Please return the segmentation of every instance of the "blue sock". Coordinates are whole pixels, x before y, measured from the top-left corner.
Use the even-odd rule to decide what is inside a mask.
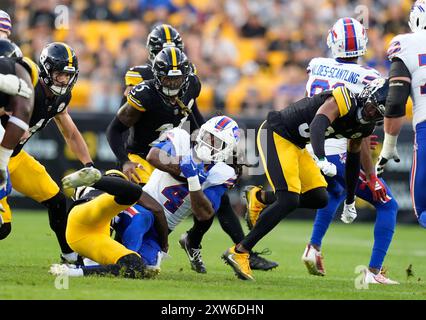
[[[154,218],[151,212],[144,212],[135,215],[132,219],[130,224],[124,232],[122,239],[123,245],[127,248],[136,252],[138,252],[142,245],[144,236],[152,226],[154,222]]]
[[[320,247],[322,243],[322,239],[323,239],[328,229],[330,224],[334,217],[338,207],[345,197],[345,193],[337,194],[329,192],[328,195],[329,197],[327,207],[317,210],[312,233],[310,244],[312,244]]]
[[[372,268],[381,269],[383,262],[392,239],[396,223],[396,219],[398,210],[398,206],[396,201],[393,199],[385,204],[378,204],[376,207],[376,219],[374,231],[374,244],[370,261],[369,267]]]

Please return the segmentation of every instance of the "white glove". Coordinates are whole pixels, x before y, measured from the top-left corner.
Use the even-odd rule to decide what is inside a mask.
[[[31,95],[32,94],[32,90],[24,80],[14,75],[10,74],[4,75],[6,74],[0,74],[0,91],[10,95],[16,96],[17,95],[21,96],[28,99]]]
[[[351,204],[347,204],[345,199],[343,211],[341,216],[341,220],[345,223],[347,224],[351,223],[356,219],[357,215],[355,206],[355,202],[354,200]]]
[[[320,169],[324,175],[331,177],[335,176],[337,174],[337,170],[336,166],[332,163],[329,162],[326,158],[320,159],[319,159],[315,157],[315,160],[317,165]]]
[[[397,142],[397,137],[399,136],[393,136],[389,134],[385,133],[385,136],[382,149],[379,157],[375,167],[377,176],[381,175],[384,171],[384,169],[389,160],[392,159],[396,162],[400,162],[400,159],[397,150],[396,146]]]

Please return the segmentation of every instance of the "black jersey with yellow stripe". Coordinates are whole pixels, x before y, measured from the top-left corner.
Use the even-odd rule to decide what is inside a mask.
[[[345,138],[354,139],[371,135],[375,127],[375,123],[359,123],[357,115],[361,107],[361,103],[355,94],[352,93],[344,87],[339,87],[330,91],[325,91],[319,94],[309,97],[304,98],[290,105],[286,108],[280,111],[273,111],[268,114],[267,121],[272,130],[284,138],[290,141],[299,147],[303,149],[310,140],[309,126],[319,109],[329,97],[334,97],[339,109],[339,117],[329,125],[325,134],[327,138]]]
[[[190,74],[187,89],[182,91],[178,98],[182,103],[173,104],[166,102],[164,97],[158,91],[155,87],[154,80],[144,81],[133,88],[129,93],[127,97],[127,103],[137,110],[143,113],[138,122],[131,128],[127,143],[127,152],[137,154],[144,158],[149,151],[151,143],[158,138],[160,133],[168,124],[170,128],[177,126],[185,115],[182,105],[188,106],[192,104],[192,113],[195,115],[188,118],[191,125],[191,130],[194,130],[204,122],[196,105],[196,98],[200,95],[201,84],[197,76]],[[196,124],[194,118],[197,122]]]
[[[47,94],[49,89],[43,86],[42,82],[38,82],[34,90],[34,108],[30,120],[28,133],[15,148],[12,156],[16,155],[20,152],[24,145],[31,137],[35,133],[43,129],[51,120],[54,117],[65,110],[71,99],[71,94],[70,92],[64,95],[59,96]],[[9,115],[3,115],[1,119],[2,124],[5,125],[9,119]]]

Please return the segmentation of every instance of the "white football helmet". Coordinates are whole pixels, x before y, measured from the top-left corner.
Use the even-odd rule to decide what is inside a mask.
[[[194,150],[198,158],[206,162],[218,162],[225,161],[234,154],[233,153],[237,146],[240,139],[240,134],[238,124],[230,118],[226,116],[217,116],[212,118],[202,125],[196,139],[196,143]]]
[[[413,32],[415,32],[426,29],[426,1],[422,0],[417,0],[414,4],[411,9],[411,10],[408,23],[410,28]]]
[[[366,52],[368,39],[366,31],[363,25],[357,20],[353,18],[345,17],[347,18],[342,18],[337,21],[329,32],[327,39],[327,45],[331,50],[334,58],[349,58],[363,56]]]

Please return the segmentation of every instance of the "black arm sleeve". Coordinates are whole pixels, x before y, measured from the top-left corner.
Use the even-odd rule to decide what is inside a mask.
[[[411,91],[411,85],[409,82],[400,80],[394,80],[391,78],[400,77],[406,77],[411,78],[410,73],[403,61],[398,58],[392,59],[391,68],[389,74],[390,81],[389,84],[389,90],[388,95],[386,101],[385,112],[385,116],[389,118],[396,118],[405,116],[406,108],[406,103]]]
[[[325,139],[325,133],[327,129],[330,124],[330,120],[326,115],[322,114],[317,114],[314,118],[309,127],[310,133],[310,139],[311,143],[315,156],[320,159],[325,157],[324,143]]]
[[[106,135],[111,149],[121,164],[129,160],[125,148],[125,144],[123,140],[123,133],[130,129],[126,126],[115,116],[110,124],[107,129]]]
[[[355,191],[358,183],[360,168],[361,168],[360,159],[360,152],[355,153],[348,151],[347,153],[346,166],[345,175],[347,195],[346,198],[346,203],[352,203],[355,198]]]

